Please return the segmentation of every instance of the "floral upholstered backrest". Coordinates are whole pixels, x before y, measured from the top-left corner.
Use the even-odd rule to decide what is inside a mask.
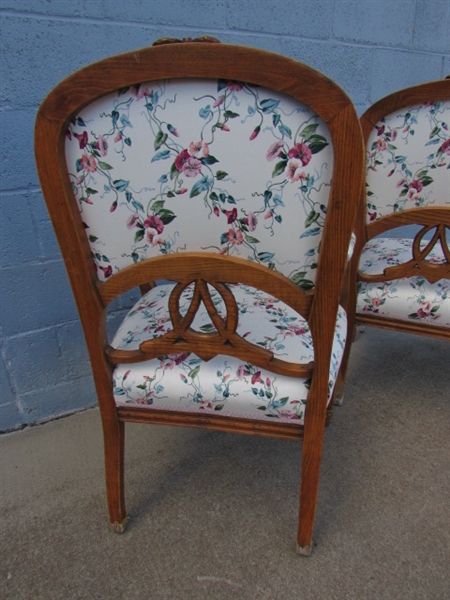
[[[450,101],[443,101],[418,105],[395,111],[378,122],[369,136],[367,146],[367,200],[366,221],[370,223],[384,216],[407,209],[434,206],[450,206]]]
[[[234,81],[178,79],[141,84],[109,94],[86,107],[71,122],[66,139],[66,158],[73,191],[77,200],[100,280],[104,280],[124,267],[150,257],[185,251],[206,251],[237,256],[263,264],[282,273],[307,290],[314,285],[320,241],[326,214],[333,167],[333,151],[331,137],[326,126],[309,108],[280,93]]]

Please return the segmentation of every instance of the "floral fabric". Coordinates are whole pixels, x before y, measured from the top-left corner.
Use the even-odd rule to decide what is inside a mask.
[[[114,372],[114,395],[117,406],[138,406],[147,408],[219,414],[264,420],[294,421],[302,425],[309,384],[309,380],[276,375],[232,357],[219,355],[206,362],[195,355],[185,353],[166,356],[140,363],[116,365]],[[292,362],[311,362],[314,358],[312,338],[306,321],[281,301],[259,290],[246,286],[230,285],[239,309],[238,333],[248,341],[272,351],[277,358]],[[112,346],[121,349],[136,349],[142,341],[160,336],[171,329],[168,313],[168,299],[174,285],[169,283],[154,288],[142,297],[129,313],[112,341]],[[340,307],[338,315],[330,369],[329,392],[331,396],[340,366],[347,333],[346,312]],[[215,330],[205,308],[201,306],[192,325],[193,329],[206,333]],[[182,314],[188,309],[193,290],[186,290],[181,297],[179,310]],[[219,314],[223,314],[224,308],[223,301],[216,291],[212,289],[211,294]]]
[[[367,150],[367,210],[366,215],[368,223],[387,215],[408,209],[429,206],[450,206],[450,135],[449,131],[450,115],[450,101],[413,106],[390,114],[377,123],[368,139]]]
[[[187,250],[206,251],[239,256],[277,270],[305,289],[314,287],[320,241],[326,214],[333,164],[333,150],[328,128],[309,108],[273,91],[235,81],[171,80],[143,84],[113,93],[88,106],[72,120],[67,133],[66,158],[72,187],[78,202],[100,281],[125,267],[149,257]]]
[[[417,276],[388,282],[368,283],[360,280],[357,301],[357,313],[410,321],[422,322],[445,328],[450,328],[450,279],[442,279],[433,284],[429,283],[424,277]],[[359,268],[362,273],[371,274],[383,273],[384,268],[404,263],[411,259],[411,239],[381,238],[374,238],[367,243],[361,255]],[[440,246],[437,243],[427,258],[430,262],[438,264],[444,262],[444,255]]]

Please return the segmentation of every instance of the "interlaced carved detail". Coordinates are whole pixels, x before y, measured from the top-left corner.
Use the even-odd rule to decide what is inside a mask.
[[[235,297],[227,284],[215,281],[211,282],[201,278],[178,282],[173,289],[169,298],[169,312],[172,325],[172,329],[158,338],[145,340],[139,345],[139,350],[131,351],[118,350],[111,347],[106,347],[106,352],[112,362],[129,363],[137,362],[165,355],[185,352],[194,353],[206,362],[218,355],[227,355],[236,357],[250,363],[283,375],[299,377],[310,377],[312,373],[313,363],[304,364],[285,361],[275,357],[272,351],[263,348],[247,341],[237,332],[239,317],[239,310]],[[203,304],[215,331],[201,332],[192,327],[194,319]],[[193,291],[188,309],[182,314],[180,308],[180,301],[184,291],[193,285]],[[224,315],[220,315],[211,293],[210,287],[217,291],[223,301]]]
[[[424,226],[416,235],[411,246],[412,253],[412,257],[408,262],[393,266],[386,267],[382,274],[365,274],[359,273],[359,279],[363,281],[370,282],[386,281],[414,276],[422,276],[432,284],[444,278],[450,278],[450,250],[448,244],[447,238],[450,232],[450,226],[446,224],[437,224]],[[441,247],[444,257],[444,261],[440,263],[433,263],[426,259],[432,251],[439,243]],[[434,229],[432,238],[424,246],[422,242],[425,235]]]
[[[233,350],[251,350],[253,354],[257,351],[263,361],[270,361],[274,355],[269,351],[255,346],[247,342],[237,333],[238,319],[238,307],[234,296],[226,284],[216,282],[210,285],[218,292],[224,302],[226,311],[224,317],[219,314],[206,281],[201,278],[187,283],[181,282],[174,287],[169,300],[169,312],[172,323],[173,329],[158,340],[147,340],[140,345],[140,350],[145,353],[152,352],[163,343],[172,352],[178,348],[183,352],[189,347],[203,360],[209,360],[218,354],[228,354]],[[203,302],[206,310],[215,328],[215,331],[204,333],[191,328],[192,323]],[[192,283],[194,286],[193,295],[188,309],[183,316],[180,311],[180,299],[183,293]]]

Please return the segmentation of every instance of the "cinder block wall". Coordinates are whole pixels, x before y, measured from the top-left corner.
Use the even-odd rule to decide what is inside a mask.
[[[43,98],[60,80],[79,67],[109,55],[149,45],[162,36],[181,37],[211,34],[226,42],[253,46],[285,54],[314,66],[338,82],[349,94],[360,112],[377,99],[397,89],[450,74],[450,3],[446,0],[245,0],[194,0],[38,0],[0,0],[2,54],[0,103],[1,145],[0,217],[1,221],[1,297],[0,430],[9,430],[65,414],[96,403],[86,350],[64,268],[43,202],[34,165],[33,130],[36,111]],[[126,306],[126,302],[116,307],[118,315]]]

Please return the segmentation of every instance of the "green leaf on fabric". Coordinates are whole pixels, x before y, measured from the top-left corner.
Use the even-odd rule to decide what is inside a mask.
[[[272,172],[272,177],[276,177],[284,172],[288,161],[287,160],[283,160],[276,163],[274,168]]]

